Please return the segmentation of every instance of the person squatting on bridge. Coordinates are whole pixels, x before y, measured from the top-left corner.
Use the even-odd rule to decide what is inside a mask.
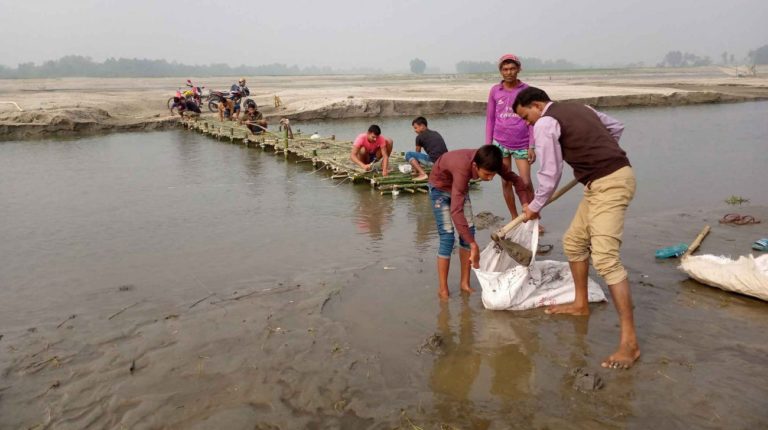
[[[382,165],[382,176],[388,176],[389,159],[393,148],[393,140],[382,135],[380,127],[374,124],[370,126],[367,132],[359,134],[354,141],[350,156],[351,160],[366,171],[370,171],[375,163],[381,159]]]

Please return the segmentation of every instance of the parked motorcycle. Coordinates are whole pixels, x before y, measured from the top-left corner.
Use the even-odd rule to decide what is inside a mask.
[[[206,87],[194,86],[190,79],[186,81],[186,88],[183,92],[181,88],[177,89],[175,96],[168,98],[167,105],[172,114],[178,113],[178,106],[180,104],[173,99],[178,98],[185,100],[193,100],[198,107],[203,107],[203,89]]]

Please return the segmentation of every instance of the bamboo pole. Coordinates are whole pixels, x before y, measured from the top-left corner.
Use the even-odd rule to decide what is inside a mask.
[[[688,248],[688,250],[682,255],[681,260],[691,255],[700,245],[706,236],[707,236],[711,229],[709,225],[705,225],[705,226],[700,232],[695,239]]]

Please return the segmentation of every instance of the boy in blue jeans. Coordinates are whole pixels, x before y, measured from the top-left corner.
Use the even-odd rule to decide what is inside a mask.
[[[429,189],[440,241],[437,259],[437,267],[439,282],[439,297],[444,300],[449,297],[448,284],[447,280],[449,271],[451,255],[455,240],[454,229],[458,232],[460,245],[459,255],[461,266],[460,287],[463,292],[471,293],[469,267],[479,268],[480,250],[474,238],[475,231],[470,199],[468,195],[470,179],[492,180],[497,173],[505,180],[512,184],[521,201],[526,204],[531,201],[532,189],[522,178],[504,166],[502,152],[497,146],[485,145],[478,149],[463,149],[445,152],[436,162],[429,177]]]
[[[448,151],[444,140],[441,135],[437,132],[428,128],[428,121],[422,116],[415,118],[412,122],[412,126],[417,135],[415,142],[415,151],[409,151],[405,153],[405,159],[410,163],[416,176],[414,181],[421,181],[429,179],[422,166],[431,166],[442,155]],[[423,148],[425,153],[420,152]]]

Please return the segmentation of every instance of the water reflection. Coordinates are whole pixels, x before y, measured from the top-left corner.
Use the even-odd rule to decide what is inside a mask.
[[[373,240],[379,241],[383,238],[386,227],[391,222],[394,210],[394,199],[390,198],[385,198],[378,193],[372,191],[364,190],[356,194],[357,199],[356,204],[354,222],[359,233],[368,235]]]
[[[464,296],[462,302],[459,316],[457,333],[452,329],[449,302],[441,302],[437,322],[437,333],[443,338],[442,353],[435,358],[430,378],[430,386],[435,396],[435,411],[442,421],[450,422],[463,421],[470,421],[473,428],[483,429],[490,427],[490,421],[475,418],[475,407],[474,402],[469,400],[469,394],[479,373],[482,357],[475,348],[473,311]]]
[[[475,311],[466,296],[462,296],[458,317],[452,325],[450,303],[441,303],[437,321],[437,332],[443,339],[442,351],[434,360],[429,383],[435,399],[435,412],[441,422],[455,423],[474,428],[482,429],[490,427],[492,422],[482,417],[488,415],[490,400],[496,397],[499,412],[510,414],[515,410],[522,410],[528,402],[534,383],[534,365],[532,359],[538,349],[538,336],[527,329],[527,321],[514,319],[510,313]],[[490,375],[490,380],[483,377],[479,375]]]
[[[408,214],[408,218],[414,225],[414,235],[415,233],[414,243],[418,251],[423,252],[429,251],[437,242],[436,225],[431,206],[431,202],[428,196],[414,195],[409,199]]]

